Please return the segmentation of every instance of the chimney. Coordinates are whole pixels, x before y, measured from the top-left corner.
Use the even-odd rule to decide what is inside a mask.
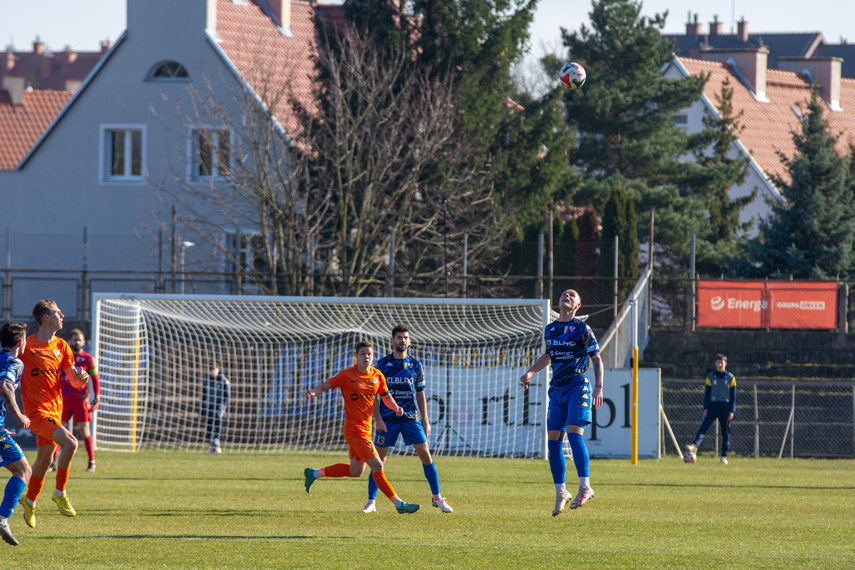
[[[709,36],[716,36],[721,35],[722,27],[722,22],[718,21],[717,15],[715,15],[713,22],[709,22]]]
[[[692,21],[692,15],[689,11],[688,20],[686,26],[686,35],[688,36],[692,35],[697,36],[701,34],[701,26],[698,20],[698,15],[694,13],[694,21]]]
[[[11,101],[13,105],[23,105],[23,94],[25,90],[25,81],[24,77],[15,77],[5,76],[2,81],[2,87],[8,91]]]
[[[748,23],[744,18],[737,22],[737,33],[739,41],[746,43],[748,40],[748,29],[747,25]]]
[[[751,47],[731,49],[713,49],[703,52],[703,60],[714,61],[730,64],[734,69],[735,74],[739,77],[740,81],[744,84],[753,92],[755,99],[762,102],[768,102],[765,91],[766,85],[766,75],[769,50],[763,46],[758,47]]]
[[[268,0],[268,4],[273,16],[283,33],[288,36],[292,35],[291,28],[291,0]]]
[[[7,50],[5,56],[5,68],[7,71],[12,69],[15,65],[16,58],[12,47],[10,46]]]
[[[45,46],[43,42],[42,43],[38,35],[33,43],[33,53],[37,55],[44,55],[45,51]]]
[[[844,111],[840,105],[841,71],[843,59],[838,57],[813,58],[809,59],[786,57],[788,58],[779,58],[778,67],[782,70],[805,74],[815,83],[819,83],[823,99],[827,102],[832,111]]]
[[[104,40],[100,41],[100,53],[103,54],[107,52],[112,46],[111,40],[107,39],[109,40]]]

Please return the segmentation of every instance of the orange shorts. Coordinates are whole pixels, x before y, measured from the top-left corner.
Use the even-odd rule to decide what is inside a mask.
[[[369,434],[367,439],[364,434],[345,434],[345,439],[349,445],[349,458],[356,457],[357,461],[364,462],[378,454]]]
[[[36,414],[30,417],[30,430],[37,435],[37,448],[48,443],[54,446],[58,445],[51,439],[54,432],[61,424],[59,417]]]

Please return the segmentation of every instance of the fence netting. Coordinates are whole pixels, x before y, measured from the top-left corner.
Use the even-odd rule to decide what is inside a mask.
[[[765,380],[741,381],[737,378],[736,412],[731,422],[730,439],[730,453],[747,456],[848,458],[855,457],[855,382],[792,382]],[[680,447],[692,442],[702,420],[704,380],[662,379],[663,408]],[[721,441],[716,422],[710,429],[699,449],[699,453],[720,453]],[[675,452],[668,430],[663,430],[665,452],[671,454]]]

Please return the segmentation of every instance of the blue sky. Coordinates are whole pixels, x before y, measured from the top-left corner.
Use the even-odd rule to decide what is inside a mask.
[[[749,31],[786,32],[821,31],[829,42],[836,43],[843,37],[855,43],[855,3],[851,0],[815,0],[809,3],[792,0],[647,0],[642,3],[644,14],[649,15],[669,10],[666,32],[683,33],[688,12],[696,13],[705,30],[716,14],[723,23],[723,31],[728,34],[734,21],[743,17],[749,22]],[[33,39],[38,36],[53,50],[59,50],[68,45],[79,51],[96,51],[100,40],[115,40],[125,28],[126,0],[0,0],[0,46],[5,47],[13,43],[18,50],[30,50]],[[532,50],[535,56],[543,52],[542,46],[553,47],[560,45],[560,27],[575,29],[586,22],[591,6],[590,0],[540,0],[536,19],[533,28]]]

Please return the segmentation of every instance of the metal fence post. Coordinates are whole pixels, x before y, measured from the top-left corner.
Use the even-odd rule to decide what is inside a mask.
[[[759,458],[760,437],[759,432],[759,411],[757,393],[757,385],[755,382],[753,385],[753,393],[754,415],[755,432],[754,443],[754,457]]]

